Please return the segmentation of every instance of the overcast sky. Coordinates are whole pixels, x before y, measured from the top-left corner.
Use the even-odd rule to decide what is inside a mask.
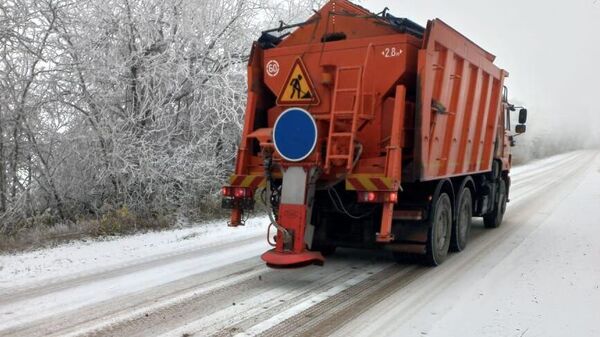
[[[514,0],[492,1],[470,0],[362,0],[360,4],[377,13],[387,6],[393,15],[408,18],[424,26],[428,19],[439,18],[447,23],[496,56],[496,64],[511,73],[507,82],[511,97],[527,105],[530,111],[530,128],[541,130],[564,130],[570,132],[580,129],[600,139],[600,0]]]

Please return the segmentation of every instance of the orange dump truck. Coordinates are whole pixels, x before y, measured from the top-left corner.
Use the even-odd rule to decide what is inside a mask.
[[[508,73],[494,65],[495,57],[438,19],[429,21],[426,29],[407,19],[398,18],[386,12],[374,14],[346,0],[336,0],[328,3],[305,22],[265,31],[253,45],[248,68],[248,93],[244,127],[234,172],[228,185],[222,188],[222,207],[231,210],[230,226],[242,226],[245,214],[261,202],[268,210],[270,221],[268,239],[274,248],[261,256],[269,266],[282,267],[324,263],[324,255],[333,253],[337,247],[384,248],[398,254],[422,254],[430,265],[442,263],[450,250],[461,251],[467,245],[472,216],[483,217],[486,227],[497,227],[501,223],[509,192],[512,136],[525,131],[526,110],[521,108],[514,134],[510,128],[510,112],[516,108],[508,103],[504,81]]]

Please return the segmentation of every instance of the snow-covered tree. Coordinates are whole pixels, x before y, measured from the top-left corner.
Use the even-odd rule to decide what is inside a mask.
[[[305,19],[318,4],[309,1],[241,0],[168,0],[7,0],[0,5],[0,227],[5,234],[35,223],[34,218],[44,215],[48,222],[75,220],[84,217],[99,217],[108,209],[125,208],[144,218],[181,211],[194,213],[213,198],[230,171],[241,131],[246,91],[245,72],[251,42],[265,29],[279,24],[279,20],[295,22]]]

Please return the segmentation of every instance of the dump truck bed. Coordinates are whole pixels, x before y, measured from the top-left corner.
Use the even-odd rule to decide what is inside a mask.
[[[503,82],[508,73],[493,65],[494,57],[444,23],[440,20],[432,20],[428,25],[423,43],[418,56],[419,91],[416,116],[415,155],[420,166],[419,179],[425,180],[490,171],[497,138],[498,125],[504,119],[500,118]]]

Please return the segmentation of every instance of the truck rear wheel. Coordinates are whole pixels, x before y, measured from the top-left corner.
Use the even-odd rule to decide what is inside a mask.
[[[472,195],[470,190],[468,187],[464,187],[459,195],[458,200],[456,219],[453,224],[451,246],[452,251],[460,252],[465,249],[468,241],[471,227],[473,210],[472,207]]]
[[[426,255],[426,263],[433,266],[436,266],[440,264],[446,259],[451,241],[452,219],[452,207],[450,199],[447,193],[442,193],[435,201],[431,219],[431,224],[428,233],[428,237]]]
[[[487,228],[496,228],[501,225],[506,208],[507,201],[506,184],[504,179],[500,179],[499,182],[498,194],[496,200],[496,204],[493,211],[483,216],[484,222],[484,226]]]

